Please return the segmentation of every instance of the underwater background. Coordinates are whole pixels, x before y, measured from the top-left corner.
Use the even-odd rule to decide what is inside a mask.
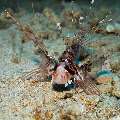
[[[75,1],[69,0],[23,0],[25,1],[17,0],[0,0],[0,69],[0,120],[120,120],[120,0],[76,0]],[[50,56],[54,56],[55,59],[58,59],[66,49],[79,39],[74,36],[79,33],[81,36],[77,36],[84,41],[88,41],[88,44],[84,46],[87,52],[91,57],[91,61],[93,62],[90,73],[95,79],[96,86],[97,86],[101,93],[101,96],[95,95],[88,95],[81,89],[77,90],[73,89],[69,91],[59,92],[52,90],[51,82],[41,82],[33,77],[35,69],[37,69],[42,61],[42,56],[38,55],[35,47],[32,41],[28,40],[17,27],[13,21],[5,17],[4,12],[6,10],[10,10],[17,20],[23,25],[28,25],[32,30],[43,42],[47,48]],[[31,80],[25,80],[20,78],[29,73],[29,74],[33,75]],[[103,64],[109,64],[109,69],[106,73],[106,67],[104,71]],[[81,56],[86,57],[83,50],[80,54]],[[78,61],[83,63],[86,59]],[[83,30],[83,33],[80,31]]]

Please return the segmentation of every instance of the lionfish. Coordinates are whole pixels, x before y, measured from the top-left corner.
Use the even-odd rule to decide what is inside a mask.
[[[75,43],[68,47],[66,49],[60,57],[56,60],[51,56],[49,56],[47,49],[42,40],[31,30],[29,26],[25,26],[20,23],[12,13],[8,10],[7,10],[4,12],[6,17],[12,19],[19,29],[28,39],[33,41],[34,44],[37,48],[43,60],[38,69],[34,70],[28,74],[22,77],[25,79],[36,79],[41,81],[42,82],[48,80],[48,77],[51,77],[52,86],[54,90],[59,91],[69,90],[73,88],[77,88],[79,87],[83,89],[86,94],[93,94],[100,95],[100,92],[96,86],[92,79],[93,79],[88,73],[90,69],[91,63],[89,60],[86,62],[82,64],[79,64],[81,58],[80,53],[83,48],[84,44],[84,41],[82,44],[81,39],[79,42]]]

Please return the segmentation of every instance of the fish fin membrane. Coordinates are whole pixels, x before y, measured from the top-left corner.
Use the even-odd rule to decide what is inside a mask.
[[[47,70],[41,69],[42,68],[37,68],[35,69],[34,69],[31,71],[24,74],[21,78],[23,80],[37,80],[41,82],[44,82],[49,81],[48,78],[48,74]]]
[[[77,86],[83,89],[86,94],[91,95],[100,95],[101,94],[99,89],[98,89],[96,85],[91,79],[87,78],[86,79],[77,81]]]

